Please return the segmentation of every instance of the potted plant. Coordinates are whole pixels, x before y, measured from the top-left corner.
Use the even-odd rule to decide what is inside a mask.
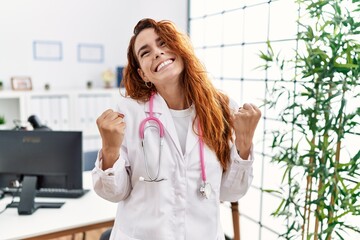
[[[273,132],[272,147],[274,151],[273,161],[284,167],[283,186],[280,190],[267,190],[278,194],[282,201],[273,214],[286,220],[286,231],[282,236],[288,239],[316,240],[349,239],[347,233],[360,234],[359,222],[348,222],[348,216],[360,216],[360,154],[359,147],[352,151],[346,151],[353,144],[358,146],[358,142],[351,142],[348,137],[357,137],[360,133],[359,125],[360,105],[360,43],[356,38],[360,33],[360,0],[345,1],[335,0],[298,0],[301,16],[299,20],[300,31],[297,39],[300,46],[304,46],[304,50],[299,49],[295,50],[296,58],[292,60],[281,58],[279,54],[274,52],[269,42],[267,52],[260,53],[260,57],[266,61],[265,68],[279,68],[280,78],[269,92],[273,97],[265,102],[269,108],[280,109],[279,119],[287,126],[291,126],[290,131],[277,130]],[[295,75],[293,82],[282,79],[284,69],[288,68],[293,63]],[[289,81],[293,88],[289,89]]]
[[[0,130],[4,129],[7,127],[5,126],[6,122],[5,117],[2,115],[0,115]]]
[[[114,84],[115,79],[115,75],[113,71],[110,69],[108,69],[103,72],[102,71],[102,76],[104,83],[104,87],[107,88],[112,88]]]

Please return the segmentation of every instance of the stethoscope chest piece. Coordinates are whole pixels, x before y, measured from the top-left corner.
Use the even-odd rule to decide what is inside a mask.
[[[212,191],[210,183],[206,182],[204,182],[200,187],[200,191],[201,195],[205,197],[207,199],[209,199],[211,194],[211,190]]]

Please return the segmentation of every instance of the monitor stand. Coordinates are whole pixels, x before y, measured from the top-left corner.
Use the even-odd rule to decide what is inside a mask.
[[[20,196],[20,201],[18,202],[14,202],[8,205],[8,207],[17,207],[18,209],[18,214],[21,215],[29,215],[31,214],[39,208],[59,208],[65,203],[63,202],[35,202],[37,179],[37,177],[35,176],[24,176],[22,183],[22,190]]]

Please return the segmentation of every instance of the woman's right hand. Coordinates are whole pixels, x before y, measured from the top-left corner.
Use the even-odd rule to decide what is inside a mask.
[[[113,166],[113,165],[119,157],[120,148],[123,141],[125,130],[126,125],[123,121],[124,115],[120,113],[114,111],[110,109],[108,109],[99,116],[96,121],[102,140],[102,157],[103,155],[102,169],[105,170]]]

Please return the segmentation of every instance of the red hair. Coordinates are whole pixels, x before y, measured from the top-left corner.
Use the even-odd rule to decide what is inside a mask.
[[[193,48],[188,36],[178,31],[173,23],[165,20],[157,22],[152,19],[143,19],[134,27],[134,35],[130,41],[127,54],[128,60],[128,64],[124,70],[124,79],[122,82],[126,89],[126,95],[134,99],[145,102],[148,101],[152,92],[156,92],[155,86],[148,88],[137,71],[140,66],[134,50],[134,46],[137,35],[143,30],[149,28],[153,28],[160,38],[165,42],[167,46],[178,54],[184,60],[184,70],[182,74],[182,83],[184,90],[185,102],[194,104],[196,111],[196,117],[200,124],[204,141],[216,154],[224,170],[226,170],[230,159],[230,149],[229,144],[232,140],[232,130],[233,124],[230,117],[229,98],[224,94],[215,89],[204,67],[196,56]]]

